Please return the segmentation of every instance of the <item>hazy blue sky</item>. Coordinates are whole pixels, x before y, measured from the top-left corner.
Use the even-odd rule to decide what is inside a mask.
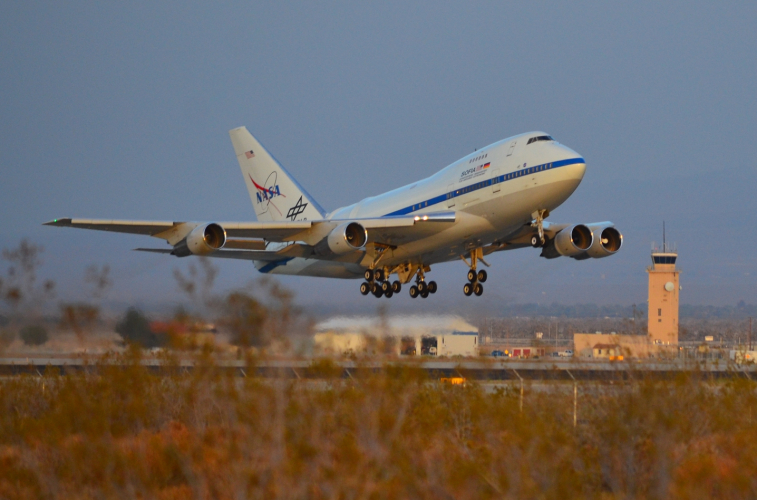
[[[328,211],[431,174],[474,149],[523,131],[544,130],[585,156],[589,168],[576,194],[549,218],[554,222],[614,221],[625,236],[623,252],[612,258],[579,262],[566,258],[547,261],[530,249],[496,254],[483,298],[465,298],[462,293],[466,267],[460,262],[435,266],[431,275],[440,284],[437,296],[422,302],[402,295],[386,302],[394,309],[461,310],[472,308],[494,312],[502,302],[643,303],[651,241],[660,241],[662,220],[667,220],[668,239],[679,244],[683,303],[718,305],[757,301],[755,165],[757,54],[757,2],[300,2],[197,2],[4,2],[0,8],[0,246],[7,249],[26,237],[45,246],[43,274],[60,282],[62,298],[75,298],[87,265],[109,263],[113,269],[112,300],[143,303],[170,300],[177,294],[172,269],[186,269],[189,260],[131,252],[132,247],[164,244],[144,237],[42,227],[40,223],[60,216],[176,220],[254,220],[254,214],[226,131],[245,124]],[[378,305],[377,298],[358,296],[358,281],[284,278],[303,304],[338,301],[348,307]],[[258,275],[249,262],[220,262],[220,289],[237,286]]]

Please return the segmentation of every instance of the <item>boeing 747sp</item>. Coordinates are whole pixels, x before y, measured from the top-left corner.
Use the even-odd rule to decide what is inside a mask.
[[[481,296],[488,273],[478,265],[490,266],[484,258],[493,252],[528,247],[541,248],[541,256],[549,259],[563,256],[580,260],[612,256],[622,246],[622,235],[611,222],[580,224],[551,224],[544,219],[574,193],[586,171],[585,159],[543,132],[525,133],[496,142],[457,161],[429,177],[394,190],[327,213],[243,126],[229,133],[257,218],[257,222],[190,222],[111,220],[64,218],[52,220],[47,225],[141,234],[165,240],[171,248],[140,248],[136,250],[186,257],[191,255],[248,260],[262,273],[361,279],[360,293],[391,297],[413,280],[409,296],[425,298],[437,291],[437,282],[425,280],[434,264],[462,259],[469,269],[463,293]]]

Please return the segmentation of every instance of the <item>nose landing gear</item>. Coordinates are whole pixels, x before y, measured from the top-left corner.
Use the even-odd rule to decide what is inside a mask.
[[[474,294],[477,296],[482,296],[484,289],[482,284],[488,279],[487,271],[483,270],[476,271],[477,263],[479,260],[489,267],[489,265],[483,258],[483,251],[480,247],[471,251],[471,260],[469,264],[465,257],[461,255],[462,260],[471,267],[470,268],[467,274],[468,283],[465,284],[463,291],[466,296]]]

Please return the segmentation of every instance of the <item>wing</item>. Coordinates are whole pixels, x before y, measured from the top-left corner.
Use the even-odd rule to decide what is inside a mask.
[[[396,246],[427,237],[443,230],[456,222],[455,212],[438,212],[410,216],[401,216],[331,220],[258,222],[225,222],[213,223],[223,228],[226,236],[224,249],[213,252],[210,256],[224,258],[259,260],[273,260],[290,257],[296,257],[320,259],[325,257],[314,254],[313,247],[324,239],[334,230],[343,224],[358,223],[365,229],[368,235],[367,244],[378,244]],[[207,226],[211,223],[202,222],[141,221],[62,218],[49,221],[45,225],[145,235],[163,239],[173,246],[180,244],[195,229]],[[285,242],[294,243],[278,251],[266,252],[267,242]],[[173,250],[161,249],[140,249],[136,250],[171,254]]]

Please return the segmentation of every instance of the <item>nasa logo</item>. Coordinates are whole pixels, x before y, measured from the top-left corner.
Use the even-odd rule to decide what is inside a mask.
[[[281,215],[283,214],[273,202],[273,198],[280,197],[287,197],[281,193],[279,186],[277,183],[277,174],[274,170],[267,178],[265,182],[261,185],[254,181],[254,180],[249,173],[248,175],[256,190],[256,195],[255,199],[257,206],[265,203],[265,207],[256,208],[256,213],[261,214],[267,213],[270,205]]]
[[[281,193],[279,185],[277,183],[277,176],[276,172],[272,172],[268,177],[262,186],[254,181],[250,174],[249,178],[257,190],[256,195],[256,202],[261,203],[265,201],[269,202],[274,198],[278,196],[286,196]]]

